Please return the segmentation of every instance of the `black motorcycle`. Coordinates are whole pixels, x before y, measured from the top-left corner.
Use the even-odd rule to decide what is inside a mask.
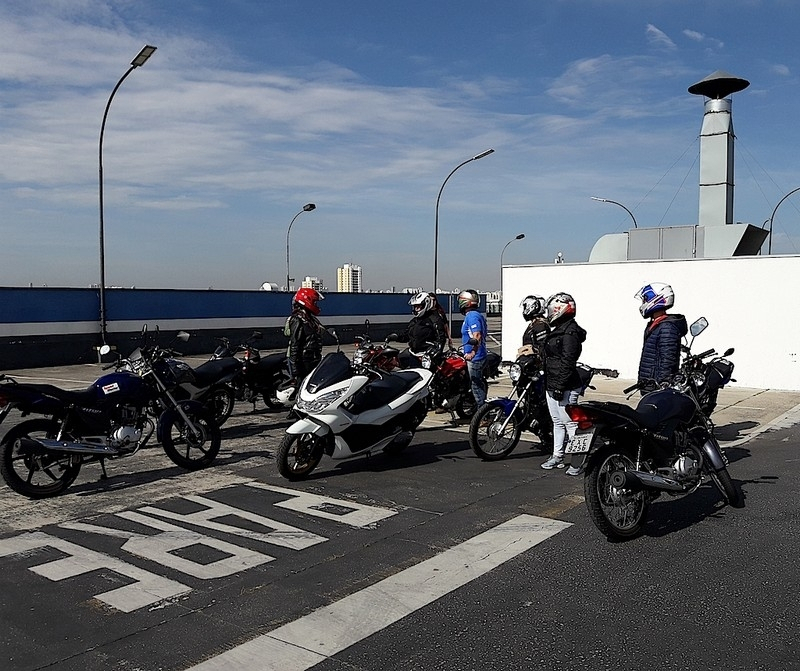
[[[728,462],[714,434],[714,426],[704,407],[730,379],[733,365],[725,359],[723,366],[704,361],[715,352],[711,350],[692,356],[689,347],[679,372],[666,386],[650,391],[648,382],[638,383],[624,390],[628,394],[641,389],[645,393],[635,409],[620,403],[591,401],[566,407],[568,414],[579,425],[575,437],[566,445],[565,453],[572,458],[572,467],[585,467],[584,492],[590,517],[599,530],[610,539],[619,540],[634,537],[640,533],[646,520],[650,505],[661,493],[682,496],[693,492],[710,478],[727,504],[737,506],[741,504],[741,494],[727,471]],[[703,317],[689,327],[693,338],[704,330],[708,323]],[[730,356],[734,349],[728,349],[723,356]]]
[[[523,431],[529,431],[536,435],[543,449],[551,451],[553,444],[553,425],[547,402],[546,387],[541,357],[534,353],[523,353],[513,362],[504,362],[509,368],[509,376],[512,382],[512,390],[509,396],[490,399],[473,416],[469,429],[469,444],[476,455],[486,461],[500,460],[509,455],[519,443]],[[591,386],[592,377],[598,373],[611,377],[618,377],[617,370],[597,369],[579,363],[578,368],[583,388],[581,393]]]
[[[231,378],[230,383],[236,400],[252,403],[254,411],[259,398],[269,409],[278,409],[286,405],[277,394],[290,378],[288,367],[288,359],[285,353],[274,353],[263,356],[255,345],[262,337],[262,332],[254,331],[246,341],[234,347],[228,337],[217,338],[219,345],[212,356],[212,360],[223,360],[242,354],[234,360],[239,361],[235,376]]]
[[[198,401],[180,400],[174,395],[178,382],[167,359],[170,352],[151,345],[135,349],[124,362],[131,370],[118,370],[101,376],[86,389],[72,391],[46,384],[22,383],[0,374],[0,423],[16,408],[24,416],[34,414],[42,417],[23,421],[9,429],[0,442],[0,474],[11,489],[30,498],[43,498],[57,495],[67,489],[77,477],[83,464],[99,461],[103,478],[107,477],[104,460],[131,456],[144,446],[154,432],[168,457],[177,465],[190,471],[209,466],[214,460],[221,446],[220,429],[207,409]],[[100,349],[102,354],[108,354],[111,349],[107,345]],[[116,362],[103,369],[116,366]]]

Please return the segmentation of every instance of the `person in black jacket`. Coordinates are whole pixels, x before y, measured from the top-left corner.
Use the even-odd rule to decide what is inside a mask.
[[[322,358],[322,336],[324,329],[317,317],[320,313],[318,302],[324,299],[321,293],[311,288],[301,288],[295,293],[292,303],[292,312],[287,320],[284,332],[289,338],[288,356],[290,372],[294,382],[298,384],[315,368]]]
[[[638,372],[638,382],[646,387],[664,382],[678,372],[680,364],[680,348],[682,339],[688,332],[687,320],[680,314],[668,314],[667,310],[674,305],[674,291],[670,285],[661,283],[651,283],[642,287],[634,296],[642,302],[639,308],[642,317],[649,320],[644,332],[643,345]]]
[[[428,292],[418,292],[408,301],[412,308],[413,316],[405,330],[397,334],[396,341],[401,342],[408,342],[410,352],[401,354],[401,365],[405,367],[421,365],[415,355],[421,354],[433,346],[437,351],[433,352],[434,358],[443,351],[448,340],[446,320],[435,296]]]
[[[566,412],[566,405],[576,403],[584,385],[577,371],[577,363],[582,350],[582,344],[586,338],[586,331],[575,322],[576,306],[574,298],[569,294],[561,292],[549,297],[546,307],[547,320],[552,330],[545,337],[543,346],[548,408],[553,422],[553,452],[551,457],[540,466],[547,470],[564,467],[564,450],[567,439],[573,437],[577,427]],[[571,466],[567,471],[567,475],[579,475],[582,469]]]

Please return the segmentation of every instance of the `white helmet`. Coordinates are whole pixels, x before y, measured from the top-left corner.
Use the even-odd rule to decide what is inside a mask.
[[[437,302],[434,295],[428,292],[419,292],[412,297],[409,301],[409,303],[412,307],[412,313],[416,316],[421,316],[432,310]]]
[[[635,298],[642,301],[639,310],[643,318],[649,318],[656,310],[666,310],[674,305],[674,292],[670,285],[662,283],[652,283],[644,286],[635,294]]]
[[[533,295],[529,295],[522,300],[520,304],[522,311],[523,318],[528,321],[534,318],[543,316],[545,312],[545,300],[541,297]]]
[[[459,309],[461,314],[465,314],[468,310],[475,308],[476,310],[480,304],[480,297],[476,290],[469,289],[459,292],[458,299]]]

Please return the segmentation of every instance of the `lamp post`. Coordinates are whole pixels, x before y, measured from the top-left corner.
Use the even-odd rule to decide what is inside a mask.
[[[510,244],[516,240],[520,240],[525,238],[525,234],[521,233],[514,238],[506,243],[501,252],[500,259],[500,290],[501,312],[504,298],[503,293],[503,256],[506,249]]]
[[[447,182],[454,173],[460,168],[470,162],[480,159],[493,153],[495,149],[489,149],[459,164],[451,171],[442,184],[437,197],[435,213],[435,234],[434,257],[434,265],[433,292],[436,293],[438,284],[438,242],[439,220],[439,204],[443,190]]]
[[[591,197],[591,199],[600,202],[604,202],[611,203],[617,205],[625,210],[630,216],[633,221],[634,227],[638,228],[636,220],[632,212],[626,207],[622,204],[616,201],[604,198],[595,197]]]
[[[100,326],[101,344],[106,344],[107,328],[105,297],[105,261],[104,238],[103,155],[103,142],[106,123],[111,104],[115,94],[123,82],[132,71],[145,63],[157,48],[155,46],[145,45],[131,62],[129,68],[119,80],[109,96],[105,109],[102,121],[99,139],[99,237],[100,259],[100,284],[99,288],[100,304]]]
[[[772,238],[773,220],[776,212],[781,203],[785,200],[791,195],[798,191],[800,191],[800,187],[797,187],[785,195],[779,200],[774,209],[769,219],[769,233],[768,254],[771,254]]]
[[[289,253],[289,234],[292,226],[297,217],[304,212],[313,211],[317,206],[313,203],[306,203],[303,207],[292,219],[287,229],[286,246],[286,290],[290,292],[290,284],[291,280],[290,276]]]

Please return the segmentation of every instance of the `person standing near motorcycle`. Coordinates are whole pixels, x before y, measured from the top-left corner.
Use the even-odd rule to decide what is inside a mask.
[[[522,355],[526,353],[539,353],[544,339],[549,332],[550,328],[545,317],[545,299],[541,297],[533,295],[529,295],[524,298],[520,304],[523,317],[528,323],[522,337],[522,346],[518,350],[518,355]],[[531,348],[532,352],[525,348]]]
[[[667,310],[674,305],[674,291],[670,285],[662,283],[652,283],[644,286],[634,295],[641,303],[639,310],[642,317],[649,320],[645,328],[643,344],[638,372],[638,382],[649,387],[654,383],[659,384],[670,378],[678,372],[680,364],[680,351],[682,339],[689,331],[684,314],[668,314]]]
[[[431,348],[432,343],[436,348],[434,358],[442,353],[448,340],[447,325],[435,296],[428,292],[418,292],[408,301],[412,308],[413,316],[405,330],[397,334],[396,341],[401,342],[408,342],[410,352],[419,354]],[[410,353],[404,353],[401,357],[401,367],[406,368],[412,366],[419,366],[419,360]]]
[[[289,338],[288,355],[290,374],[297,384],[318,365],[322,357],[322,336],[324,328],[317,317],[320,313],[319,301],[324,300],[324,296],[315,289],[305,287],[298,290],[294,295],[292,303],[292,311],[287,320],[284,332]]]
[[[560,292],[551,296],[546,302],[546,315],[551,331],[544,337],[543,350],[548,409],[553,421],[553,454],[548,460],[541,464],[541,468],[548,470],[564,467],[564,453],[566,441],[574,436],[577,426],[566,413],[566,405],[576,404],[583,387],[577,368],[577,363],[582,350],[582,344],[586,338],[586,331],[575,322],[576,306],[574,298],[565,292]],[[571,466],[567,471],[568,475],[578,476],[582,471]]]
[[[458,296],[459,309],[464,318],[462,326],[462,338],[463,348],[468,367],[472,391],[478,409],[486,402],[486,383],[483,377],[483,368],[487,355],[486,341],[488,334],[488,328],[486,320],[479,310],[479,294],[474,290],[469,289],[461,292]]]

